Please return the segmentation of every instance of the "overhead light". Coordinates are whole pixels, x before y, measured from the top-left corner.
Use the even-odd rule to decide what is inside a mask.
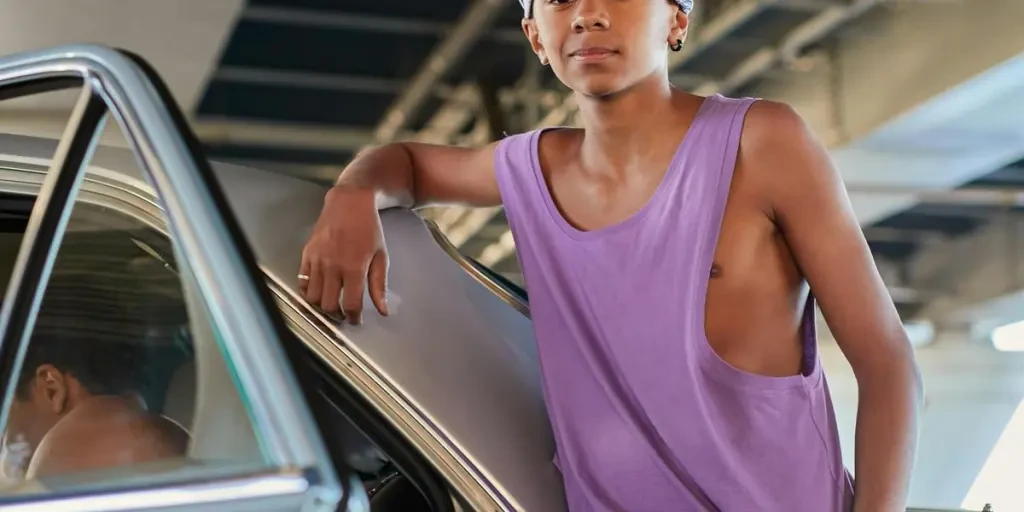
[[[1024,352],[1024,321],[1021,321],[1000,326],[992,330],[991,337],[992,344],[997,350],[1007,352]]]
[[[1024,505],[1024,495],[1020,493],[1019,478],[1011,476],[1024,470],[1024,460],[1018,455],[1024,451],[1024,400],[1017,405],[976,476],[960,506],[961,509],[974,510],[1021,510]]]
[[[932,343],[935,339],[936,333],[934,324],[926,320],[909,321],[904,323],[904,329],[908,339],[914,348],[926,346]]]

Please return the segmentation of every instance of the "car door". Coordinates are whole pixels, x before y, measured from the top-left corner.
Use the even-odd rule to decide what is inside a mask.
[[[63,89],[82,90],[36,196],[14,194],[9,203],[26,205],[20,239],[0,311],[0,429],[4,434],[0,458],[0,507],[5,510],[368,510],[364,491],[343,463],[329,459],[307,400],[314,388],[291,370],[300,356],[293,345],[282,343],[288,333],[195,138],[159,77],[138,57],[104,47],[75,45],[0,59],[0,100]],[[105,119],[117,121],[145,178],[157,193],[159,217],[133,210],[82,184]],[[166,248],[154,233],[158,224],[170,227]]]

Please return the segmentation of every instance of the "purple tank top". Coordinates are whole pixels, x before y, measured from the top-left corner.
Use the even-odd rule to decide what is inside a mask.
[[[538,144],[542,130],[506,137],[495,150],[497,179],[529,293],[532,318],[540,356],[547,405],[557,445],[556,463],[563,474],[569,508],[573,512],[721,511],[726,512],[837,512],[851,509],[853,484],[842,462],[835,417],[816,349],[813,298],[808,301],[803,323],[804,371],[792,377],[765,377],[744,372],[723,361],[710,346],[704,330],[705,294],[738,150],[744,117],[753,100],[715,96],[707,98],[672,160],[665,176],[645,207],[619,224],[593,231],[580,231],[568,223],[556,208],[539,167]]]

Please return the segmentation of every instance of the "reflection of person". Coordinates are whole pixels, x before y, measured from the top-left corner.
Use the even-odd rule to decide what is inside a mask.
[[[388,262],[378,207],[440,204],[505,207],[527,286],[558,457],[571,510],[765,511],[903,511],[915,448],[920,382],[911,347],[853,213],[840,176],[804,121],[789,107],[772,101],[691,94],[671,86],[667,65],[669,52],[683,50],[692,0],[523,0],[523,31],[538,59],[572,90],[583,126],[532,130],[475,149],[400,142],[366,150],[348,165],[328,194],[297,271],[307,299],[358,324],[366,288],[379,313],[387,314],[385,283]],[[836,421],[817,351],[811,290],[859,381],[855,488],[843,466]]]
[[[135,464],[184,455],[189,437],[183,428],[163,417],[148,412],[141,397],[147,389],[146,369],[148,362],[140,345],[114,339],[100,332],[37,323],[37,330],[31,340],[17,385],[5,435],[5,472],[22,471],[29,478]]]

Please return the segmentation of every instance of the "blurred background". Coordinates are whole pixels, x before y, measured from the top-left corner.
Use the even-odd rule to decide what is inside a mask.
[[[1024,3],[1020,0],[698,0],[684,51],[671,54],[671,74],[677,86],[702,94],[763,97],[793,104],[827,145],[849,189],[856,213],[916,348],[927,387],[927,404],[911,501],[916,506],[981,509],[988,502],[998,510],[1024,510],[1024,404],[1024,30]],[[576,123],[574,107],[564,88],[531,54],[520,29],[521,10],[514,0],[0,0],[0,55],[66,43],[95,42],[128,48],[149,60],[169,84],[178,102],[188,111],[210,157],[330,183],[355,152],[369,144],[409,139],[450,144],[479,144],[534,127]],[[450,208],[425,211],[463,252],[521,285],[514,247],[502,211]],[[74,95],[50,94],[0,103],[0,131],[58,137]],[[842,426],[845,458],[852,467],[857,384],[823,323],[822,349]],[[105,142],[117,145],[115,129]]]

